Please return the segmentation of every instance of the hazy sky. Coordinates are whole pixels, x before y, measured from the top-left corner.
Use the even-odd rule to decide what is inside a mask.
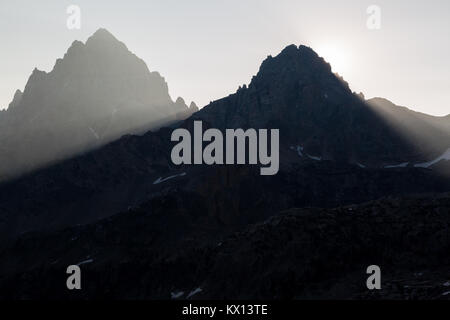
[[[275,0],[130,0],[126,1],[86,0],[44,0],[36,1],[26,0],[0,1],[0,109],[8,106],[16,89],[23,89],[34,67],[50,72],[56,59],[62,57],[74,39],[84,41],[99,27],[106,27],[133,52],[145,60],[150,70],[160,72],[166,79],[173,99],[182,96],[189,103],[192,99],[200,106],[234,92],[238,86],[249,82],[267,55],[275,55],[289,44],[307,44],[324,56],[349,83],[354,91],[362,91],[367,97],[382,96],[400,105],[431,114],[440,115],[450,114],[450,0],[407,1],[403,0],[375,1],[353,0],[329,1]],[[70,30],[66,27],[67,7],[73,4],[81,8],[81,30]],[[381,8],[381,30],[369,30],[366,25],[368,15],[365,10],[374,3]]]

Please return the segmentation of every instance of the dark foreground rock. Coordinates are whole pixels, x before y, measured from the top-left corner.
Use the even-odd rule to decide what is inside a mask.
[[[360,205],[346,206],[333,209],[306,208],[283,211],[265,221],[238,230],[208,223],[206,217],[194,214],[203,210],[197,206],[196,198],[181,204],[168,195],[159,197],[138,209],[124,213],[88,226],[81,226],[54,233],[25,235],[13,246],[3,251],[0,256],[0,299],[170,299],[173,294],[184,300],[193,292],[189,299],[438,299],[449,299],[450,286],[450,194],[441,194],[379,200]],[[66,266],[79,263],[82,270],[82,290],[75,292],[66,289]],[[366,267],[376,264],[382,269],[382,291],[371,292],[366,289]]]

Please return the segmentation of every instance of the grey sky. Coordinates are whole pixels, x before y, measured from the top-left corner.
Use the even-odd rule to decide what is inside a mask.
[[[107,28],[132,51],[147,62],[150,70],[160,72],[167,80],[172,98],[183,97],[189,103],[192,99],[200,106],[234,92],[238,86],[249,82],[264,58],[270,54],[274,55],[291,43],[309,45],[325,57],[350,84],[354,91],[362,91],[367,97],[380,96],[416,110],[437,115],[450,114],[450,0],[414,1],[394,0],[384,1],[345,0],[341,1],[307,0],[194,0],[186,1],[176,0],[146,1],[142,0],[114,1],[70,0],[10,1],[0,0],[0,109],[8,106],[16,89],[23,89],[34,67],[50,72],[57,58],[61,57],[74,40],[85,40],[100,27]],[[68,30],[66,26],[67,7],[72,4],[80,6],[82,15],[82,30]],[[379,5],[382,11],[381,30],[368,30],[366,8],[372,4]]]

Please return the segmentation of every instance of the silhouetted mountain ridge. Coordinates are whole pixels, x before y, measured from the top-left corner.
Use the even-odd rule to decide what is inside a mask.
[[[231,95],[210,104],[184,121],[141,135],[128,135],[95,150],[0,185],[0,298],[30,298],[44,295],[48,298],[74,298],[64,287],[67,265],[83,263],[83,288],[75,298],[168,298],[183,291],[182,299],[199,286],[198,298],[274,298],[360,297],[367,265],[383,262],[383,297],[440,297],[444,291],[440,282],[448,276],[448,251],[449,194],[437,194],[450,191],[450,161],[443,159],[417,168],[415,164],[432,159],[449,145],[447,118],[429,116],[413,112],[382,99],[365,100],[363,95],[354,94],[340,77],[331,72],[331,67],[310,48],[289,46],[277,56],[267,58],[250,84]],[[113,41],[108,63],[86,64],[72,73],[73,66],[96,54],[97,44],[113,40],[103,29],[85,44],[76,43],[52,73],[34,72],[24,93],[17,92],[11,110],[33,109],[26,99],[43,100],[42,106],[60,106],[66,116],[73,119],[72,111],[90,107],[72,102],[81,91],[97,109],[113,114],[103,93],[114,87],[111,95],[125,104],[115,108],[139,109],[147,98],[167,100],[166,84],[159,76],[142,70],[142,62],[128,55],[117,71],[125,68],[123,81],[115,81],[114,70],[105,69],[127,50]],[[261,176],[258,166],[174,166],[171,161],[171,134],[177,126],[192,130],[194,120],[203,120],[204,127],[280,129],[280,170],[276,176]],[[407,291],[416,283],[418,270],[432,283],[432,291]],[[103,136],[101,121],[89,126],[92,135]],[[49,82],[61,93],[61,99],[46,95]],[[184,100],[179,98],[166,108],[186,109]],[[404,279],[404,287],[398,286],[397,273]],[[135,75],[138,81],[129,87]],[[188,110],[197,110],[192,103]],[[155,113],[164,110],[155,106]]]
[[[3,237],[15,238],[20,233],[46,229],[53,230],[80,223],[87,224],[156,199],[155,210],[163,210],[167,195],[183,214],[197,216],[195,207],[207,216],[201,226],[219,225],[226,229],[238,229],[266,218],[275,212],[296,207],[315,206],[330,207],[358,203],[392,195],[400,196],[415,193],[433,193],[450,191],[450,163],[442,160],[438,171],[434,165],[431,169],[415,168],[413,164],[432,158],[396,132],[396,126],[386,120],[360,96],[352,93],[347,84],[331,72],[330,66],[311,49],[303,46],[288,46],[280,55],[266,59],[248,87],[240,88],[236,93],[212,103],[181,123],[139,136],[129,135],[98,149],[0,186],[0,227]],[[231,128],[280,128],[280,172],[274,177],[261,177],[258,168],[253,166],[173,166],[170,157],[172,147],[171,134],[175,127],[181,126],[191,130],[194,120],[202,120],[205,125],[222,129]],[[409,116],[410,111],[392,106],[388,108],[396,116],[399,110]],[[386,168],[386,164],[396,164],[405,162],[412,164],[400,167]],[[425,122],[418,132],[434,125]],[[445,136],[440,136],[443,146],[449,141]],[[184,105],[184,99],[177,99],[175,104]],[[181,209],[188,200],[191,206]],[[410,117],[419,121],[420,117]]]
[[[258,73],[252,80],[248,87],[239,88],[235,94],[211,103],[192,117],[196,119],[201,119],[209,123],[212,127],[224,128],[279,128],[285,147],[302,148],[307,153],[326,160],[342,161],[369,166],[382,166],[402,162],[422,162],[437,154],[441,154],[450,147],[450,130],[436,130],[435,126],[445,127],[447,123],[438,117],[426,116],[417,116],[413,111],[394,108],[379,110],[351,91],[347,83],[337,75],[332,73],[330,65],[310,48],[303,46],[298,47],[291,45],[286,48],[276,57],[269,56],[262,64]],[[415,122],[401,123],[402,118],[418,118]],[[415,137],[421,137],[420,141],[415,141]],[[433,119],[426,122],[421,118]],[[393,119],[385,119],[389,115]],[[420,127],[415,125],[421,121]]]

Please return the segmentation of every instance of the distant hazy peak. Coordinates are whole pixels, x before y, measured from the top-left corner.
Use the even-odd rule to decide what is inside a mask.
[[[48,73],[35,68],[28,80],[23,93],[17,91],[6,112],[1,114],[0,137],[4,138],[0,146],[0,181],[4,177],[9,177],[38,168],[41,166],[105,144],[116,139],[125,134],[139,133],[156,128],[174,121],[184,120],[196,111],[190,110],[181,97],[175,103],[171,99],[165,79],[157,72],[150,72],[145,62],[130,51],[126,46],[105,29],[98,29],[86,42],[74,41],[63,57],[56,60],[53,70]]]
[[[115,37],[105,29],[99,29],[93,35],[89,37],[85,43],[77,40],[73,42],[62,58],[57,59],[53,69],[51,72],[53,75],[64,76],[72,75],[74,73],[82,73],[87,74],[98,73],[100,69],[102,73],[111,75],[115,74],[130,75],[138,74],[142,77],[151,77],[159,82],[165,82],[159,74],[151,73],[146,63],[129,50],[126,45]]]
[[[80,55],[88,49],[92,51],[105,51],[113,49],[118,50],[124,50],[129,51],[126,45],[115,37],[108,31],[105,29],[99,29],[91,36],[87,39],[86,44],[78,40],[73,41],[63,59],[68,57]],[[59,62],[62,59],[58,59]]]
[[[104,28],[100,28],[88,39],[100,39],[109,40],[118,41],[113,34],[108,31],[108,30]]]
[[[199,109],[195,102],[193,101],[192,101],[189,107],[189,109],[196,110],[198,111]]]
[[[375,102],[379,102],[388,103],[394,105],[396,105],[393,102],[385,98],[379,97],[373,97],[373,98],[366,100],[368,101]]]
[[[88,38],[86,42],[86,46],[90,46],[94,47],[101,46],[113,46],[128,50],[126,46],[123,42],[120,41],[109,32],[105,29],[98,29],[92,36]]]
[[[84,48],[85,44],[81,41],[77,40],[74,40],[68,50],[68,51],[75,50],[82,48]]]
[[[176,100],[176,104],[180,104],[185,105],[186,104],[184,99],[182,97],[178,97]]]
[[[16,91],[13,98],[12,102],[9,104],[8,109],[13,108],[21,102],[23,94],[21,90],[16,90]]]
[[[391,101],[385,98],[379,97],[375,97],[367,100],[365,102],[372,106],[380,108],[397,109],[401,109],[408,110],[415,113],[421,113],[412,110],[406,107],[398,105]]]
[[[24,93],[28,92],[34,85],[36,83],[43,79],[47,76],[47,72],[39,70],[40,69],[35,68],[34,69],[27,82],[25,86]],[[22,92],[21,95],[22,97]]]
[[[20,98],[22,95],[23,94],[21,90],[17,89],[14,95],[14,99]]]
[[[413,116],[415,117],[431,119],[438,120],[441,118],[446,119],[445,117],[436,117],[422,112],[416,111],[407,107],[395,104],[395,103],[385,98],[376,97],[366,100],[366,103],[375,108],[379,110],[386,110],[392,113],[392,111],[403,111],[402,115],[407,113],[409,116]],[[448,125],[444,131],[450,132]],[[448,118],[450,121],[450,114]]]

